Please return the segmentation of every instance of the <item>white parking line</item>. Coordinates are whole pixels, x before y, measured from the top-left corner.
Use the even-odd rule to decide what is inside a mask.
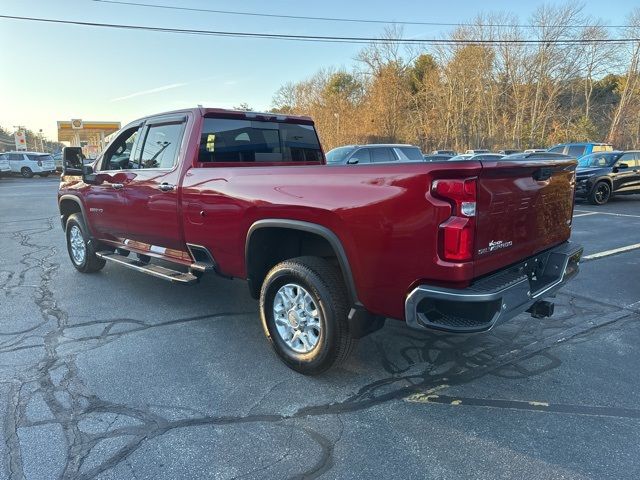
[[[622,247],[605,251],[592,254],[582,257],[582,260],[585,261],[597,259],[608,256],[633,250],[640,249],[640,243]]]
[[[608,212],[598,212],[588,211],[578,210],[574,210],[575,212],[579,212],[579,215],[574,215],[574,217],[580,216],[584,216],[588,214],[598,214],[616,216],[623,217],[627,217],[640,218],[640,215],[625,214]]]
[[[579,217],[593,215],[601,213],[599,212],[586,212],[588,213],[583,213],[575,214],[574,213],[573,218],[575,218]]]

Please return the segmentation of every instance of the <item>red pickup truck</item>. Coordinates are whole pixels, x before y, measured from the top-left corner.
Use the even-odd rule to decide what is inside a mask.
[[[246,279],[252,295],[259,300],[263,328],[280,358],[290,367],[305,374],[315,374],[346,358],[355,340],[381,327],[386,317],[404,320],[410,327],[463,333],[480,332],[525,311],[538,318],[553,314],[553,304],[545,300],[577,273],[582,247],[569,242],[574,200],[576,160],[533,154],[527,159],[492,161],[385,163],[328,167],[311,118],[199,108],[154,115],[131,123],[118,132],[100,157],[91,166],[83,165],[77,148],[66,148],[58,201],[71,262],[80,273],[97,272],[109,261],[173,282],[190,284],[209,271],[225,277]]]

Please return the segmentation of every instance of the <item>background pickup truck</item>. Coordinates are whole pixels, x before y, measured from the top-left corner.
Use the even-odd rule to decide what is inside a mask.
[[[71,261],[79,272],[97,272],[109,261],[178,283],[194,283],[206,271],[247,280],[252,295],[260,300],[260,315],[265,331],[279,357],[290,367],[305,374],[315,374],[346,358],[356,339],[382,326],[385,318],[403,319],[411,327],[464,333],[486,331],[499,322],[528,310],[535,318],[553,314],[553,304],[543,301],[577,273],[582,248],[569,242],[573,209],[576,160],[567,158],[488,161],[384,163],[355,166],[327,166],[311,118],[194,108],[147,117],[124,127],[92,166],[83,166],[76,149],[65,149],[58,203]]]

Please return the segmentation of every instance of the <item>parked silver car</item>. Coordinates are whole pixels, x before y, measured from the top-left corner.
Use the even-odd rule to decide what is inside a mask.
[[[327,163],[331,165],[348,164],[359,164],[382,163],[401,161],[402,162],[420,162],[424,161],[423,155],[420,149],[416,146],[405,144],[369,144],[367,145],[351,145],[335,148],[326,153]]]

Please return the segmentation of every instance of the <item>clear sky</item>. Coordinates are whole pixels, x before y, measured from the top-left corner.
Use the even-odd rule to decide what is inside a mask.
[[[349,67],[362,45],[334,44],[196,36],[47,24],[0,19],[1,66],[0,71],[0,126],[24,125],[34,130],[42,128],[50,139],[56,138],[56,121],[74,118],[127,122],[143,115],[200,104],[227,108],[245,102],[257,110],[269,109],[274,92],[286,82],[302,80],[324,66]],[[167,10],[101,3],[90,0],[0,0],[0,14],[73,20],[182,28],[273,33],[354,36],[378,36],[385,25],[329,22],[235,16],[210,13]],[[542,2],[517,0],[453,0],[443,1],[371,0],[363,1],[329,0],[314,1],[290,0],[131,0],[137,2],[189,7],[293,15],[454,23],[468,21],[481,12],[513,12],[526,24],[529,14]],[[632,0],[585,1],[585,13],[600,18],[607,24],[620,24],[638,3]],[[447,31],[447,27],[405,26],[404,35],[440,39]]]

